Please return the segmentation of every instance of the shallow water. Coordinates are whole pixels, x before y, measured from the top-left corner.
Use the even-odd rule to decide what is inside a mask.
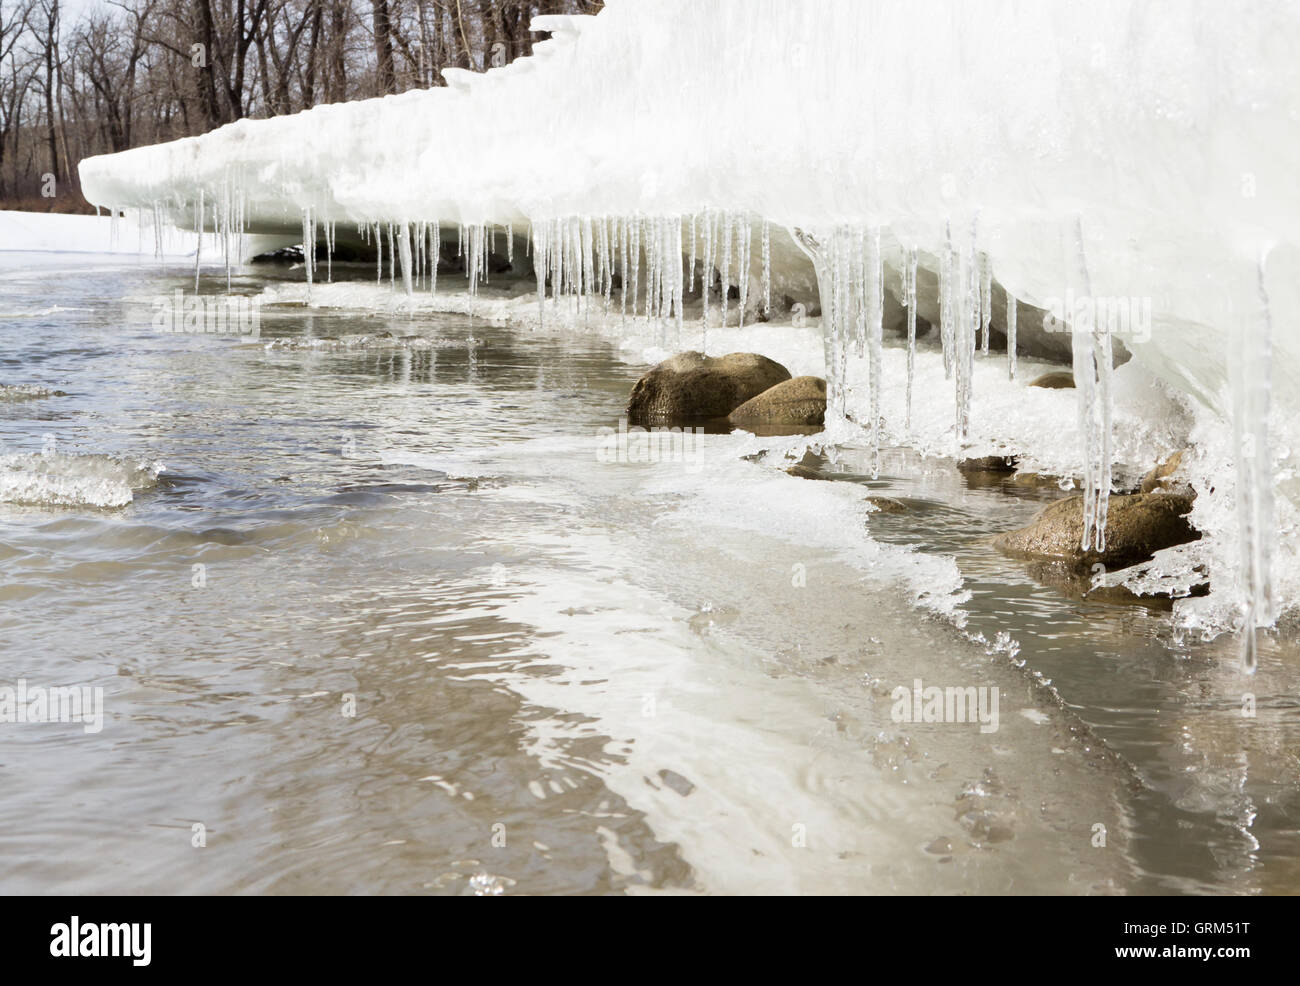
[[[1271,639],[1257,680],[1258,717],[1243,720],[1231,645],[1174,640],[1167,613],[1080,600],[990,550],[986,537],[1023,520],[1051,493],[974,487],[949,464],[890,452],[880,481],[865,481],[859,450],[835,450],[837,483],[790,478],[744,436],[704,435],[687,462],[601,462],[598,429],[615,426],[638,368],[593,335],[536,334],[445,315],[393,316],[281,306],[262,310],[262,339],[157,333],[150,299],[193,286],[187,272],[141,265],[63,270],[8,259],[0,269],[0,382],[66,392],[0,401],[0,450],[28,486],[35,467],[95,474],[83,503],[43,504],[29,493],[0,502],[0,682],[103,687],[105,728],[90,735],[78,724],[0,724],[0,832],[6,892],[364,893],[851,892],[966,893],[1284,892],[1298,887],[1295,645]],[[890,691],[919,677],[928,684],[1000,688],[999,725],[893,722]],[[970,591],[955,617],[913,601],[924,587]],[[864,487],[905,499],[908,513],[867,515]],[[242,294],[293,272],[261,267],[235,278]]]

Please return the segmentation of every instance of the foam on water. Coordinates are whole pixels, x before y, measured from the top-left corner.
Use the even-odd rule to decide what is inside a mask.
[[[117,508],[130,505],[135,493],[154,488],[165,467],[162,463],[128,459],[102,454],[69,454],[53,452],[49,453],[21,453],[0,455],[0,502],[23,506]]]
[[[61,396],[63,392],[33,384],[0,384],[0,402],[17,402],[31,400],[38,400],[56,396]]]

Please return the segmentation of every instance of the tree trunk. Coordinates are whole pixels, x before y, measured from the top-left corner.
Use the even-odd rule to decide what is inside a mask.
[[[376,75],[378,96],[395,92],[395,81],[393,59],[392,34],[389,9],[387,0],[371,0],[373,17],[374,39],[376,58]]]

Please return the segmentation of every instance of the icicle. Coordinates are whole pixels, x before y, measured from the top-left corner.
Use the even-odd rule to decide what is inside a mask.
[[[580,230],[582,251],[583,279],[583,296],[582,300],[584,315],[587,311],[588,297],[595,287],[595,269],[593,251],[593,236],[592,221],[589,217],[581,220]]]
[[[547,243],[548,235],[547,225],[543,223],[533,223],[532,228],[533,249],[532,254],[538,304],[539,320],[539,327],[544,327],[545,309],[545,288],[547,273],[548,247]]]
[[[247,214],[246,207],[247,205],[244,187],[241,180],[239,192],[239,249],[241,261],[248,255],[246,242]]]
[[[222,189],[220,220],[223,257],[226,279],[227,295],[231,290],[231,234],[232,210],[230,180],[228,172],[223,182]]]
[[[1084,437],[1084,521],[1081,550],[1105,551],[1105,529],[1111,480],[1111,382],[1113,363],[1109,319],[1096,319],[1096,306],[1085,258],[1081,219],[1075,219],[1074,245],[1078,276],[1083,290],[1075,311],[1065,313],[1071,320],[1071,338],[1074,376],[1079,402],[1080,429]]]
[[[655,219],[646,219],[643,225],[641,240],[645,256],[645,278],[644,313],[647,318],[653,317],[653,308],[655,279],[657,272],[657,244],[655,236]]]
[[[507,262],[513,266],[514,249],[513,246],[513,223],[507,223],[506,229]]]
[[[404,221],[400,225],[398,233],[398,244],[399,248],[402,278],[405,292],[408,298],[413,297],[413,275],[410,230],[408,222]]]
[[[688,290],[694,292],[695,272],[697,260],[697,240],[696,217],[693,212],[690,217],[690,232]]]
[[[417,291],[422,289],[427,272],[427,223],[422,219],[413,224],[412,239],[414,256],[415,286]]]
[[[653,222],[653,233],[655,256],[655,279],[653,296],[655,308],[655,317],[661,321],[660,331],[662,344],[664,340],[664,329],[662,322],[665,316],[664,305],[665,300],[666,262],[665,236],[666,222],[663,217],[656,217]]]
[[[684,253],[683,235],[684,231],[684,220],[679,216],[675,223],[675,250],[674,254],[676,327],[677,339],[677,346],[680,350],[682,342],[682,333],[684,322],[684,292],[685,278],[681,266]]]
[[[957,451],[960,452],[969,432],[972,385],[976,339],[981,318],[979,256],[977,247],[978,237],[978,217],[972,219],[970,248],[957,265],[960,269],[960,291],[954,305],[955,352],[954,359],[956,382],[956,429]]]
[[[874,279],[868,281],[868,274],[875,269],[876,254],[864,255],[873,249],[872,237],[865,236],[860,229],[856,235],[856,242],[850,252],[853,268],[851,275],[853,288],[852,295],[857,311],[854,336],[857,356],[862,359],[867,353],[867,319],[874,306],[869,292],[874,284]]]
[[[981,330],[981,346],[983,355],[987,356],[990,351],[990,342],[992,287],[991,265],[987,254],[982,252],[979,255]]]
[[[482,224],[476,224],[469,227],[468,231],[467,254],[467,275],[469,279],[469,292],[472,297],[476,297],[478,285],[482,272],[482,258],[485,248],[486,226]]]
[[[563,289],[564,239],[564,225],[558,217],[551,221],[551,227],[548,234],[551,281],[551,292],[553,305],[558,311],[559,297]]]
[[[918,251],[916,246],[908,248],[904,275],[905,295],[905,303],[907,307],[907,336],[908,340],[905,425],[907,432],[911,432],[911,422],[914,368],[916,348],[917,298],[917,273]]]
[[[734,219],[729,212],[724,210],[721,214],[721,231],[722,235],[720,265],[721,289],[721,327],[726,327],[730,285],[730,265],[732,249]]]
[[[701,272],[702,312],[702,351],[707,339],[709,308],[709,299],[713,281],[713,266],[714,262],[712,218],[711,211],[706,208],[704,214],[704,227],[705,253],[704,266]]]
[[[605,273],[603,289],[604,297],[603,313],[608,315],[612,297],[614,274],[614,252],[616,248],[617,236],[617,221],[612,217],[606,217],[602,222],[603,261]]]
[[[440,223],[434,220],[430,234],[430,296],[436,295],[437,280],[441,249]]]
[[[839,396],[838,411],[842,417],[847,413],[847,362],[849,343],[849,299],[850,291],[846,267],[848,251],[847,232],[841,228],[830,236],[831,255],[832,299],[831,323],[834,342],[836,390]]]
[[[195,275],[195,294],[199,292],[199,285],[201,254],[204,225],[204,189],[200,185],[197,203],[196,226]],[[111,211],[113,217],[110,232],[110,239],[115,242],[116,238],[117,210],[115,206]]]
[[[637,294],[640,253],[640,232],[641,220],[638,216],[631,219],[630,249],[631,267],[631,286],[630,291],[632,299],[632,316],[636,317],[638,309]]]
[[[646,257],[645,313],[648,319],[654,317],[656,313],[657,295],[657,281],[659,270],[659,256],[658,217],[647,220],[644,232],[644,248]]]
[[[1008,359],[1008,369],[1009,379],[1014,380],[1016,376],[1017,362],[1017,301],[1014,295],[1005,288]]]
[[[307,287],[306,298],[310,303],[313,278],[314,240],[310,206],[302,211],[302,246]]]
[[[373,234],[374,242],[376,247],[377,255],[376,284],[382,284],[383,258],[382,241],[378,223],[375,223]]]
[[[386,225],[389,253],[389,261],[390,287],[395,289],[397,260],[395,242],[394,227],[393,223],[389,222]]]
[[[629,224],[626,217],[621,217],[619,221],[620,255],[620,290],[621,324],[626,322],[629,273]]]
[[[945,379],[952,379],[953,369],[955,304],[954,261],[950,222],[945,222],[945,240],[940,249],[940,276],[939,280],[940,306],[940,333]]]
[[[748,296],[749,273],[751,257],[751,248],[752,226],[749,218],[747,214],[742,218],[740,253],[740,267],[738,274],[740,279],[739,318],[739,327],[743,329]]]
[[[866,273],[872,283],[870,295],[872,302],[869,325],[871,432],[872,438],[872,479],[877,478],[879,473],[881,396],[883,351],[883,325],[884,303],[883,261],[881,253],[881,229],[877,227],[868,232],[870,265]]]
[[[1233,427],[1236,455],[1236,499],[1240,556],[1238,578],[1242,615],[1242,672],[1253,675],[1258,665],[1257,628],[1271,624],[1275,618],[1271,570],[1274,537],[1274,475],[1270,451],[1268,419],[1270,407],[1272,364],[1272,326],[1269,300],[1265,284],[1265,255],[1260,256],[1257,272],[1258,311],[1238,320],[1229,357]]]
[[[762,261],[763,269],[762,273],[763,311],[765,319],[770,317],[771,303],[771,265],[770,242],[770,222],[765,218],[762,224]]]

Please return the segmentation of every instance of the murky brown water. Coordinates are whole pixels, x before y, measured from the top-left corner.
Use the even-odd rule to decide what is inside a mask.
[[[122,507],[0,505],[0,682],[103,687],[105,727],[92,735],[74,723],[0,723],[0,889],[12,893],[434,893],[781,892],[1034,893],[1294,891],[1300,855],[1295,644],[1272,641],[1257,680],[1258,717],[1243,721],[1230,645],[1173,640],[1165,614],[1074,599],[990,551],[983,539],[1031,513],[1038,496],[970,486],[951,466],[893,453],[879,483],[857,478],[851,449],[835,467],[848,482],[799,481],[759,461],[741,437],[708,435],[691,462],[602,463],[596,430],[615,424],[638,372],[592,336],[543,337],[446,316],[399,318],[281,308],[263,311],[263,341],[153,332],[148,300],[188,284],[149,267],[63,273],[52,313],[49,276],[10,261],[0,278],[0,383],[58,387],[66,396],[0,402],[0,453],[81,457],[106,453],[166,463],[159,481]],[[893,722],[890,690],[920,678],[928,685],[999,688],[999,725]],[[916,586],[958,575],[971,593],[964,630],[912,603]],[[387,332],[422,339],[268,348],[264,342]],[[909,500],[909,514],[863,516],[867,486]],[[246,293],[282,273],[266,269],[235,284]]]

